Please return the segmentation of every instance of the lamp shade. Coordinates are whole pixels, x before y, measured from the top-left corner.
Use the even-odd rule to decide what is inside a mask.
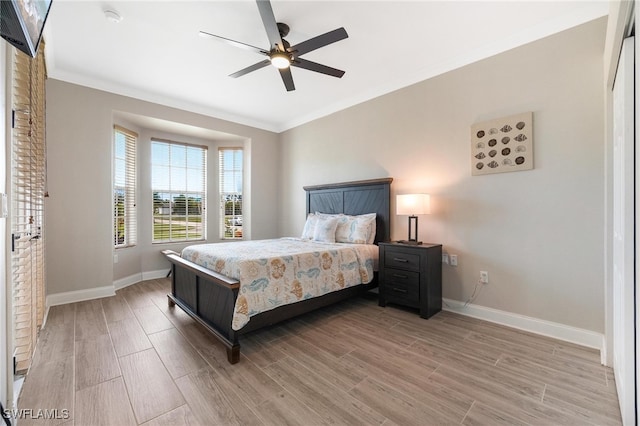
[[[415,215],[430,214],[430,196],[427,194],[406,194],[402,195],[397,195],[396,200],[396,215],[407,215],[411,216]]]

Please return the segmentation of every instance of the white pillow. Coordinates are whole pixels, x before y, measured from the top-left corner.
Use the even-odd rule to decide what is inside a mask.
[[[371,213],[357,216],[341,215],[336,232],[336,242],[363,244],[372,244],[375,238],[375,225],[376,213]]]
[[[328,219],[333,218],[337,220],[335,242],[341,243],[374,244],[376,233],[376,213],[372,213],[354,216],[346,215],[342,213],[336,214],[330,214],[315,212],[315,215],[312,212],[309,216],[314,215],[315,219],[322,218]]]
[[[338,225],[338,217],[332,216],[317,216],[316,214],[317,220],[313,236],[313,240],[322,242],[336,243],[336,229]]]
[[[318,216],[311,212],[308,216],[304,226],[302,234],[301,239],[312,240],[314,236],[316,225],[318,221]]]

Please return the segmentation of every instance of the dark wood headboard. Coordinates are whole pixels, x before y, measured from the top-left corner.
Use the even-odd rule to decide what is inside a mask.
[[[357,215],[371,213],[376,213],[376,234],[375,243],[389,241],[391,236],[390,229],[390,185],[394,178],[383,178],[379,179],[309,186],[303,187],[306,192],[306,209],[307,215],[312,212],[332,214],[342,213],[350,215]]]

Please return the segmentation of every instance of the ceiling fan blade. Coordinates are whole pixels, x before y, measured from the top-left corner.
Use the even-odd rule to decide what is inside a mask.
[[[236,47],[251,51],[265,55],[269,55],[267,50],[241,42],[233,40],[220,36],[209,33],[204,31],[200,31],[199,34],[200,36],[209,38],[213,38],[217,40],[225,42]]]
[[[275,17],[269,0],[256,0],[260,15],[268,37],[270,44],[270,50],[277,46],[279,50],[284,52],[284,44],[280,35]]]
[[[293,91],[295,90],[295,86],[293,80],[292,74],[290,68],[287,68],[283,69],[279,69],[280,74],[287,91]]]
[[[256,70],[260,69],[270,64],[270,59],[266,59],[262,61],[245,68],[232,74],[230,74],[230,77],[237,78],[244,75]]]
[[[333,43],[345,39],[349,37],[345,29],[342,27],[337,29],[315,37],[293,46],[288,49],[290,52],[294,52],[298,56],[309,52]]]
[[[326,66],[315,62],[300,58],[296,58],[294,62],[291,63],[291,66],[295,66],[301,68],[335,77],[340,78],[345,74],[345,71]]]

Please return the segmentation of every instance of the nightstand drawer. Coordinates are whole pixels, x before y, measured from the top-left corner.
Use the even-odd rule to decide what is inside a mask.
[[[420,299],[420,290],[419,273],[396,269],[388,268],[384,270],[384,295],[387,300],[404,304],[410,306],[417,306]]]
[[[420,256],[416,254],[405,253],[397,250],[385,250],[385,256],[384,260],[386,268],[398,268],[406,270],[415,271],[420,271]]]

